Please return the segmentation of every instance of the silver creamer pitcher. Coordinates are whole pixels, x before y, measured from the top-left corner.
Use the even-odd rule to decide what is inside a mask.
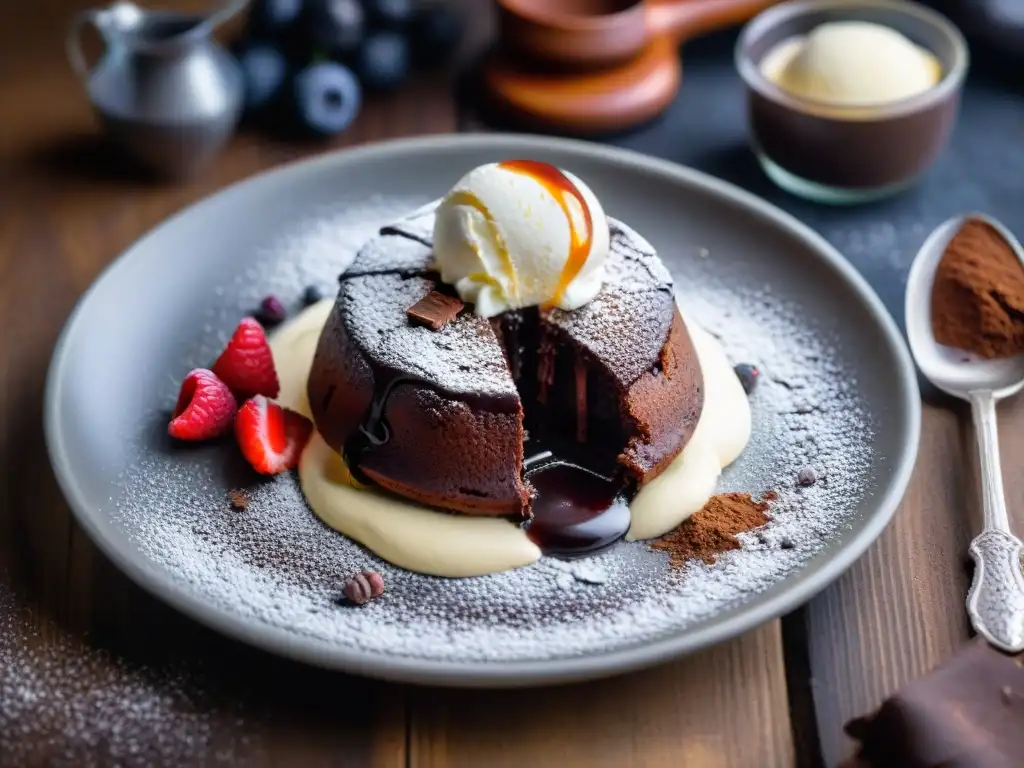
[[[147,11],[129,2],[118,2],[106,8],[84,11],[75,16],[68,36],[68,53],[72,66],[83,81],[90,100],[112,139],[134,158],[161,176],[176,177],[189,176],[209,161],[231,136],[240,115],[244,92],[241,73],[233,57],[213,40],[212,30],[246,6],[247,0],[234,0],[208,15],[163,11]],[[87,24],[95,25],[106,47],[100,60],[90,69],[81,48],[81,33]]]

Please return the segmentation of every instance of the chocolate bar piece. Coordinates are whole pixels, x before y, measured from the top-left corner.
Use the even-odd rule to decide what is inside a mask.
[[[434,331],[439,331],[448,323],[452,321],[464,307],[463,302],[456,297],[446,295],[436,291],[432,291],[407,310],[407,316],[412,324],[427,327]]]
[[[1024,658],[1003,654],[978,638],[945,664],[891,697],[874,714],[847,722],[846,732],[860,743],[857,755],[841,768],[1010,768],[1024,764]]]

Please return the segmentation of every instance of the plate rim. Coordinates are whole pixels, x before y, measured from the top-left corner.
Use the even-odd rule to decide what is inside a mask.
[[[736,185],[697,170],[631,150],[571,139],[510,133],[485,134],[439,134],[382,141],[293,161],[245,177],[193,202],[146,231],[101,270],[75,304],[62,329],[51,356],[44,389],[44,437],[56,480],[76,520],[103,554],[138,586],[192,619],[228,637],[269,652],[314,665],[395,682],[462,687],[519,687],[556,684],[612,676],[662,663],[740,636],[806,603],[850,568],[887,527],[904,495],[916,461],[921,430],[921,403],[914,364],[895,321],[870,285],[841,253],[818,233],[787,212]],[[873,318],[897,364],[903,443],[888,490],[874,499],[874,512],[867,515],[862,529],[820,566],[817,573],[719,622],[614,651],[545,660],[451,662],[374,653],[336,645],[286,628],[255,622],[222,607],[140,554],[119,546],[113,534],[89,511],[68,460],[59,415],[67,353],[85,308],[100,284],[138,259],[144,244],[200,207],[235,193],[251,182],[271,176],[300,176],[314,167],[455,147],[483,150],[552,150],[655,174],[736,204],[801,239],[852,289]]]

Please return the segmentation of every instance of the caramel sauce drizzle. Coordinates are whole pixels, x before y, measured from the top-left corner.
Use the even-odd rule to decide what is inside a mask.
[[[545,306],[550,307],[558,304],[568,286],[583,268],[591,249],[593,237],[593,224],[591,212],[584,197],[572,181],[560,170],[554,166],[544,162],[529,160],[508,160],[500,163],[499,167],[531,177],[541,184],[557,201],[565,214],[570,230],[570,253],[561,273],[555,294]],[[574,214],[574,205],[582,215],[584,227],[580,228],[576,225],[580,217]]]
[[[495,220],[490,211],[476,195],[464,190],[459,190],[451,195],[449,199],[452,204],[465,206],[476,210],[483,218],[505,266],[510,280],[513,297],[517,300],[519,295],[518,277],[514,262]],[[500,282],[483,271],[467,276],[479,282],[483,282],[496,287],[500,287]]]

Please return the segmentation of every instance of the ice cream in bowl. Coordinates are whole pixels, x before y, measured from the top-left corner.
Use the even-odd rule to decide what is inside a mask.
[[[913,184],[940,155],[952,133],[968,63],[967,45],[957,28],[943,16],[919,4],[897,0],[794,0],[774,6],[751,21],[740,36],[735,61],[746,86],[751,139],[756,155],[768,176],[787,191],[824,203],[845,204],[868,201],[893,194]]]

